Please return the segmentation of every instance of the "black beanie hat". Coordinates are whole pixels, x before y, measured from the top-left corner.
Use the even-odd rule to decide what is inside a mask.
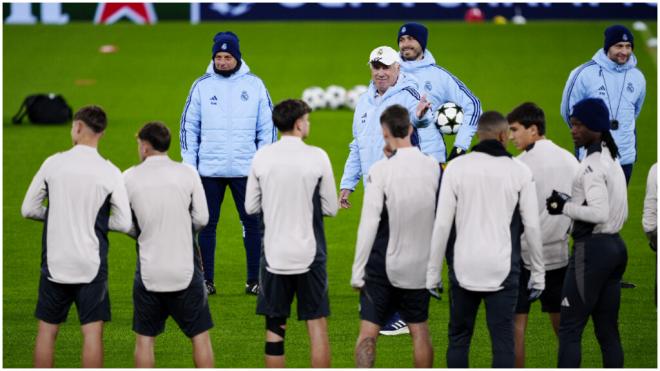
[[[634,38],[632,33],[625,26],[619,25],[614,25],[607,28],[604,33],[604,50],[606,54],[610,47],[615,44],[621,42],[630,42],[633,49],[634,49]]]
[[[428,36],[428,32],[427,28],[423,25],[418,23],[410,22],[412,23],[407,23],[400,27],[397,38],[397,45],[402,35],[408,35],[416,39],[419,43],[421,45],[422,51],[425,51],[427,43]]]
[[[214,43],[212,49],[212,60],[218,52],[226,52],[232,55],[237,61],[241,62],[241,54],[240,50],[239,41],[237,35],[230,31],[216,33],[214,37]]]
[[[603,100],[599,98],[587,98],[574,105],[570,116],[576,118],[591,130],[597,132],[606,132],[610,130],[610,126],[609,111]]]

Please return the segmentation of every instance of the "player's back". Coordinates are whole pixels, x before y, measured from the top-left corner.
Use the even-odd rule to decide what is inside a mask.
[[[280,140],[258,151],[252,163],[252,172],[256,177],[261,193],[261,207],[263,214],[265,227],[264,240],[264,250],[267,268],[271,273],[286,274],[297,274],[306,272],[313,263],[324,263],[326,252],[322,215],[335,215],[337,208],[337,204],[333,178],[331,188],[324,193],[321,184],[324,177],[332,177],[330,164],[327,154],[319,148],[307,145],[299,137],[283,136]],[[246,204],[250,202],[250,197],[246,195]]]
[[[512,240],[511,229],[523,186],[532,179],[530,170],[522,163],[506,155],[494,155],[474,151],[451,162],[447,170],[441,187],[449,186],[456,198],[457,205],[455,218],[456,226],[456,238],[453,254],[453,263],[457,278],[462,287],[479,291],[489,291],[497,289],[510,272],[512,257]]]
[[[385,269],[388,279],[393,286],[408,289],[417,289],[424,288],[426,270],[418,268],[425,266],[428,260],[435,211],[437,190],[439,185],[440,167],[436,160],[431,156],[424,154],[415,147],[399,148],[391,158],[381,160],[374,165],[367,178],[367,186],[381,187],[384,195],[384,210],[387,215],[387,242],[385,254]],[[367,264],[366,271],[368,276],[372,277],[378,274],[378,260],[372,255]],[[376,241],[371,254],[376,254],[381,246]],[[386,220],[381,219],[381,224]],[[375,239],[379,240],[380,235]]]
[[[99,270],[105,268],[108,246],[107,233],[109,229],[110,207],[110,196],[117,186],[121,186],[120,171],[108,161],[102,158],[95,148],[83,145],[76,145],[72,149],[52,156],[44,163],[43,167],[48,203],[45,225],[46,242],[44,246],[46,258],[46,266],[41,268],[48,272],[51,280],[60,283],[87,283],[108,273]]]
[[[203,209],[200,209],[200,203],[194,204],[194,192],[203,192],[199,178],[195,170],[190,166],[172,161],[168,156],[150,156],[141,164],[126,171],[124,177],[131,207],[135,217],[137,226],[138,269],[144,285],[149,291],[162,292],[183,290],[190,284],[195,268],[195,248],[193,242],[193,229],[201,224],[207,224],[208,214],[204,197]]]

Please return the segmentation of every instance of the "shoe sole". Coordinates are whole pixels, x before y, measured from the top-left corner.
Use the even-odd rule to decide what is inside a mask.
[[[394,336],[398,335],[409,334],[410,332],[408,326],[402,328],[394,330],[382,330],[379,332],[381,335],[388,336]]]

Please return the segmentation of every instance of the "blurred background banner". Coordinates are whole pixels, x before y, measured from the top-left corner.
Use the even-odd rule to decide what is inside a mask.
[[[64,24],[74,21],[87,21],[99,24],[109,24],[121,21],[133,22],[139,24],[153,24],[158,21],[177,20],[188,20],[194,24],[207,21],[240,20],[394,20],[414,19],[435,20],[459,20],[468,18],[469,11],[478,8],[486,19],[499,15],[509,18],[519,14],[528,19],[571,19],[580,20],[611,19],[645,19],[651,20],[657,18],[657,3],[440,3],[341,3],[302,3],[33,3],[3,3],[4,24]]]
[[[345,19],[350,20],[390,19],[394,20],[417,19],[459,20],[464,18],[467,11],[475,7],[481,9],[487,19],[496,14],[509,17],[522,13],[528,19],[616,19],[624,18],[656,19],[657,5],[650,3],[592,3],[588,4],[574,3],[463,3],[343,3],[243,3],[239,4],[223,3],[210,3],[192,4],[191,9],[199,7],[199,21],[233,19],[258,20],[294,19],[335,20]]]

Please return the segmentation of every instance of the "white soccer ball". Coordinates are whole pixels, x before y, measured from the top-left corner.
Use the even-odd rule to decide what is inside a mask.
[[[438,113],[436,125],[443,135],[453,135],[457,133],[463,121],[464,115],[461,107],[451,102],[447,102],[438,108]]]
[[[633,23],[633,28],[634,30],[642,32],[647,30],[648,29],[647,24],[641,21],[637,21]]]
[[[310,87],[304,90],[302,96],[302,100],[308,104],[312,110],[317,110],[326,107],[327,103],[326,99],[325,92],[321,87],[313,86],[315,87]]]
[[[346,97],[345,105],[353,111],[356,107],[360,97],[363,94],[368,90],[367,86],[363,85],[356,85],[351,89],[347,92]]]
[[[522,25],[526,24],[526,20],[524,16],[518,14],[512,17],[512,23],[516,25]]]
[[[326,88],[325,93],[325,98],[328,108],[332,109],[336,109],[345,104],[346,97],[346,93],[347,95],[346,89],[340,86],[336,85],[331,85]]]

